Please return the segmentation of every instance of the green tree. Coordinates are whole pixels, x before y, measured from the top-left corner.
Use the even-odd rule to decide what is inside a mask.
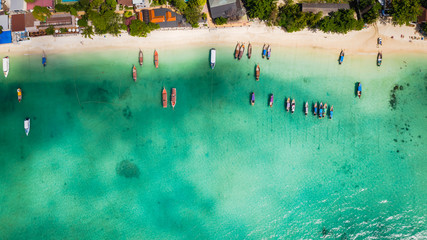
[[[82,18],[78,20],[77,24],[81,27],[87,27],[88,25],[88,23],[86,19]]]
[[[279,12],[279,19],[278,23],[281,27],[285,28],[288,32],[292,32],[299,31],[303,29],[307,26],[307,21],[305,17],[305,15],[301,10],[299,6],[300,5],[293,4],[289,4],[280,8]]]
[[[319,29],[325,32],[346,33],[349,31],[354,30],[361,30],[363,27],[364,23],[361,21],[356,20],[354,17],[354,10],[350,9],[350,10],[341,9],[336,12],[331,13],[330,16],[327,16],[321,20],[320,19],[319,25]]]
[[[73,7],[71,7],[70,10],[70,14],[74,16],[77,16],[77,10]]]
[[[181,13],[184,13],[185,9],[186,11],[187,5],[184,0],[169,0],[170,4],[177,8]]]
[[[0,26],[0,34],[4,33],[3,32],[3,26]]]
[[[44,21],[51,16],[50,10],[45,7],[35,6],[32,13],[35,19],[42,21]]]
[[[55,32],[55,30],[53,26],[49,26],[45,31],[47,35],[53,35]]]
[[[69,12],[70,10],[70,5],[63,4],[59,4],[59,3],[55,5],[55,11],[58,12]]]
[[[25,2],[30,3],[34,3],[36,1],[34,0],[25,0]]]
[[[196,0],[197,5],[200,6],[204,6],[206,4],[207,0]]]
[[[426,23],[422,23],[421,26],[421,30],[422,30],[424,35],[427,35],[427,24]]]
[[[198,22],[201,18],[201,7],[198,5],[197,0],[190,0],[187,4],[187,6],[184,12],[184,15],[187,20],[187,22],[191,24],[193,28],[197,28],[199,26],[198,23]]]
[[[132,20],[131,24],[130,25],[130,30],[129,34],[132,36],[143,37],[147,37],[147,34],[151,32],[152,30],[160,28],[160,27],[158,24],[150,23],[148,25],[144,22],[139,20]]]
[[[91,26],[87,26],[89,27],[85,27],[82,32],[82,34],[85,38],[89,38],[92,39],[92,37],[94,34],[93,27]]]
[[[244,4],[247,10],[247,15],[251,18],[258,18],[261,20],[268,20],[270,17],[273,10],[277,7],[276,2],[278,0],[244,0]]]
[[[127,11],[124,13],[124,17],[127,18],[131,17],[133,14],[131,11]]]
[[[222,17],[218,17],[217,19],[216,17],[214,21],[216,25],[223,25],[227,23],[227,18]]]
[[[417,18],[422,12],[420,7],[421,5],[419,0],[393,0],[392,3],[392,13],[393,21],[399,25],[408,24],[411,22],[416,21]]]

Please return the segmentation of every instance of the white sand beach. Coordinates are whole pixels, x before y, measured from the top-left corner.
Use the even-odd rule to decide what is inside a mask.
[[[267,42],[273,46],[296,47],[309,47],[338,50],[343,49],[349,54],[376,54],[378,50],[376,42],[379,36],[384,40],[380,51],[389,52],[427,52],[427,40],[411,40],[410,36],[422,37],[413,27],[386,25],[379,23],[361,31],[354,31],[347,34],[329,34],[319,31],[315,32],[307,30],[293,33],[288,33],[277,27],[268,27],[261,23],[252,23],[248,26],[223,28],[214,28],[175,30],[158,30],[153,32],[146,38],[132,37],[125,33],[118,37],[108,35],[104,36],[94,36],[92,40],[79,35],[59,37],[47,36],[33,38],[29,41],[21,42],[17,44],[8,44],[0,46],[0,51],[4,54],[14,55],[39,53],[43,50],[49,53],[75,51],[84,51],[117,48],[151,48],[156,49],[187,46],[185,45],[228,44],[233,45],[237,42],[250,42],[254,45],[261,45]]]

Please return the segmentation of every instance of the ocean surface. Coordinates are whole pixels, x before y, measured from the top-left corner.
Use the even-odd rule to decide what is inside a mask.
[[[427,239],[427,56],[419,54],[390,54],[384,51],[382,67],[376,67],[376,54],[346,55],[342,66],[337,62],[340,49],[333,51],[318,49],[273,47],[272,58],[268,61],[260,56],[261,46],[254,46],[252,58],[238,61],[233,58],[234,46],[214,45],[182,49],[158,48],[160,65],[156,70],[153,64],[153,49],[144,49],[144,66],[138,66],[138,49],[132,49],[54,54],[46,52],[48,59],[46,68],[41,65],[41,54],[10,55],[10,72],[8,78],[0,77],[0,239],[321,239]],[[318,119],[311,112],[305,117],[303,106],[304,101],[326,103],[334,106],[334,119]],[[166,87],[169,100],[171,88],[177,88],[177,103],[174,111],[168,101],[168,109],[162,109],[161,92]],[[285,111],[284,104],[286,97],[296,98],[296,111],[292,114]],[[212,46],[217,49],[217,62],[214,71],[209,67],[209,50]],[[25,136],[23,122],[26,117],[32,118],[30,136]],[[361,82],[363,87],[361,100],[355,96],[356,82]],[[261,68],[260,82],[255,81],[254,72],[257,62]],[[137,65],[138,79],[136,83],[132,80],[132,65]],[[18,104],[16,90],[20,86],[24,98]],[[274,107],[267,107],[270,93],[275,96]],[[252,90],[257,97],[253,107],[249,101]]]

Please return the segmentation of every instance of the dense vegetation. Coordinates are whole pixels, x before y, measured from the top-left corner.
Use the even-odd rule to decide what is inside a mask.
[[[214,21],[216,25],[223,25],[227,23],[227,18],[221,17],[217,17],[219,18],[215,18]]]
[[[132,20],[131,24],[130,25],[130,29],[129,33],[131,36],[146,37],[148,33],[149,33],[153,30],[158,29],[161,27],[157,24],[152,23],[146,24],[145,22],[138,20]]]
[[[269,20],[272,13],[277,7],[276,4],[277,0],[243,0],[245,8],[246,8],[248,17],[251,18],[257,18],[261,20]]]
[[[206,5],[206,0],[189,0],[187,3],[183,0],[168,0],[169,3],[179,10],[180,13],[183,14],[186,19],[188,23],[190,23],[192,27],[198,27],[198,21],[201,19],[202,15],[201,10],[202,12],[202,7],[205,3]]]
[[[289,32],[293,32],[302,30],[307,27],[311,28],[315,28],[317,24],[320,20],[322,16],[321,12],[316,14],[312,13],[306,13],[302,12],[300,6],[296,4],[291,3],[280,8],[278,18],[278,25],[284,28]]]
[[[393,21],[399,25],[408,24],[413,21],[416,21],[417,17],[422,14],[421,8],[420,10],[421,5],[419,0],[393,0],[392,3],[392,11]]]
[[[359,3],[357,7],[361,13],[362,16],[361,16],[364,22],[370,24],[374,23],[378,18],[380,14],[380,12],[382,8],[381,4],[376,0],[359,0]]]
[[[35,6],[32,13],[35,19],[45,22],[44,21],[51,16],[50,10],[45,7]]]
[[[331,13],[329,16],[327,16],[320,21],[318,27],[321,31],[327,32],[346,33],[352,30],[361,30],[363,27],[364,23],[361,21],[356,20],[354,17],[355,12],[352,9],[348,10],[340,9],[339,11]]]

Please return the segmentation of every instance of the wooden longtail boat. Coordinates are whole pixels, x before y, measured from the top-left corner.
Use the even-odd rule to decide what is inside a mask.
[[[331,120],[333,117],[333,105],[331,105],[329,113],[330,117]]]
[[[18,102],[21,102],[22,98],[22,92],[20,88],[18,88],[17,91]]]
[[[339,64],[341,65],[344,60],[344,52],[345,51],[341,50],[339,60]]]
[[[45,52],[43,51],[42,59],[42,63],[44,67],[46,66],[47,62],[47,60]]]
[[[133,79],[136,83],[137,79],[137,71],[135,65],[133,65]]]
[[[362,86],[360,82],[359,82],[357,90],[357,95],[359,98],[360,100],[362,90]]]
[[[377,59],[377,66],[381,66],[382,62],[382,52],[378,52]]]
[[[250,42],[248,45],[248,53],[247,53],[249,60],[251,57],[252,51],[252,47]]]
[[[269,106],[272,107],[273,106],[274,96],[272,93],[270,97]]]
[[[171,104],[173,108],[174,109],[176,102],[176,88],[172,88],[171,99]]]
[[[327,115],[327,111],[328,107],[327,103],[324,104],[324,109],[322,117],[325,117]]]
[[[235,50],[234,58],[236,58],[234,59],[238,58],[239,53],[240,49],[240,43],[237,43]]]
[[[318,115],[320,120],[323,116],[323,104],[324,103],[320,102],[319,110],[319,114]]]
[[[244,44],[242,44],[239,51],[238,59],[239,61],[242,57],[244,53],[245,48]]]
[[[255,101],[255,96],[254,92],[252,92],[251,97],[251,105],[254,105]]]
[[[256,67],[256,72],[255,70],[256,77],[256,81],[259,81],[260,74],[260,70],[259,63]]]
[[[155,49],[154,55],[154,59],[155,67],[158,68],[159,64],[158,53]]]
[[[162,91],[162,100],[163,108],[167,108],[167,93],[165,87]]]
[[[267,51],[267,60],[269,60],[271,56],[271,48],[269,44]]]
[[[286,105],[286,111],[289,111],[290,107],[290,98],[287,98]]]
[[[262,54],[262,58],[264,58],[266,56],[267,52],[267,48],[266,44],[264,44]]]
[[[291,109],[291,113],[294,113],[295,109],[295,99],[293,99],[292,102]]]
[[[314,105],[314,115],[317,115],[317,101]]]
[[[139,52],[139,63],[141,67],[143,64],[143,53],[141,49]]]
[[[306,102],[305,105],[305,114],[307,117],[308,113],[308,102]]]

